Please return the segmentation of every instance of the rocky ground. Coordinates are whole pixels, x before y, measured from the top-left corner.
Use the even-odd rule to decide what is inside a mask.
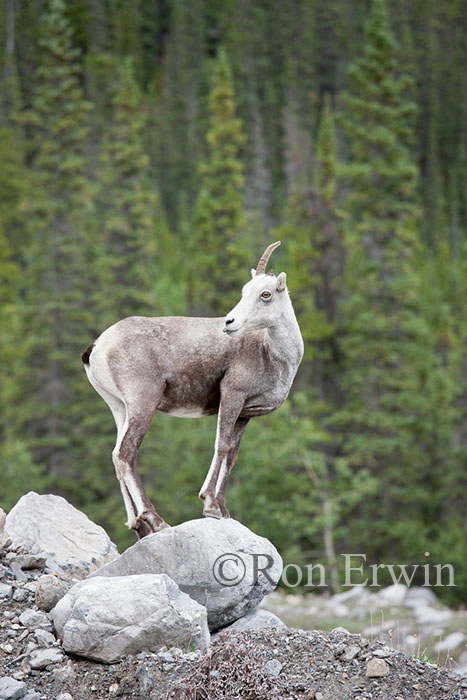
[[[452,610],[441,603],[431,588],[409,587],[402,584],[397,584],[379,590],[355,587],[334,596],[287,594],[277,591],[266,597],[261,605],[273,612],[289,626],[297,628],[331,630],[339,625],[344,625],[347,630],[372,640],[384,641],[388,646],[428,660],[445,669],[467,676],[467,613],[466,609]]]
[[[416,657],[391,648],[379,639],[370,641],[360,636],[337,630],[328,632],[291,629],[220,632],[215,638],[207,654],[198,651],[173,649],[130,656],[119,663],[107,665],[72,657],[64,653],[55,637],[48,614],[35,605],[39,578],[44,574],[45,562],[13,552],[0,557],[0,700],[81,700],[117,698],[138,698],[186,700],[248,698],[252,700],[297,699],[322,700],[467,700],[467,680]]]

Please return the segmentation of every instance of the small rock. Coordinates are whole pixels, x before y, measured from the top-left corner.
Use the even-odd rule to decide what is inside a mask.
[[[420,605],[429,605],[437,603],[438,601],[437,597],[430,588],[426,587],[411,587],[407,592],[404,602],[405,605],[409,607],[416,607]]]
[[[382,659],[374,658],[369,660],[366,668],[366,677],[371,678],[380,678],[389,675],[389,667],[387,663]]]
[[[73,700],[71,693],[65,692],[60,694],[59,694],[56,699],[57,700]]]
[[[13,647],[9,642],[5,642],[5,643],[0,644],[0,649],[2,649],[5,653],[9,654],[13,653]]]
[[[70,682],[74,680],[76,675],[73,667],[73,663],[71,660],[66,663],[66,665],[54,668],[52,672],[55,682]]]
[[[341,626],[339,626],[332,629],[332,633],[339,633],[349,635],[350,633],[347,629]]]
[[[462,644],[467,637],[464,633],[460,632],[453,632],[448,634],[445,639],[438,642],[434,645],[434,650],[437,652],[452,651],[456,649]]]
[[[347,647],[346,648],[342,658],[345,661],[351,661],[358,655],[360,651],[360,647],[355,645],[351,645]]]
[[[278,677],[282,669],[282,663],[275,659],[272,659],[266,663],[264,669],[267,674],[273,677]]]
[[[37,611],[31,608],[27,608],[19,617],[19,622],[25,627],[27,627],[31,632],[40,627],[50,626],[50,621],[47,615],[43,612]]]
[[[68,587],[55,576],[53,575],[44,575],[39,578],[36,584],[35,593],[35,604],[42,610],[49,612],[67,592]]]
[[[433,608],[428,605],[419,605],[414,608],[414,612],[417,623],[421,626],[442,625],[450,621],[454,614],[452,611],[446,608],[444,609]]]
[[[23,697],[26,693],[26,685],[23,681],[18,681],[8,676],[0,677],[0,700],[18,700]]]
[[[356,601],[360,603],[365,600],[369,599],[370,595],[366,590],[364,586],[353,586],[348,590],[341,593],[338,593],[331,597],[328,602],[329,605],[339,604],[346,604],[350,602],[355,605]]]
[[[377,595],[378,602],[382,604],[391,605],[402,605],[405,600],[409,590],[406,585],[400,583],[389,586],[380,591]]]
[[[149,696],[151,691],[154,686],[154,681],[150,666],[147,664],[142,664],[136,672],[136,677],[138,681],[139,685],[139,691],[140,697],[144,698]]]
[[[315,692],[313,696],[314,700],[324,700],[324,697],[322,693],[320,692]]]
[[[26,677],[27,673],[23,671],[20,668],[12,673],[12,677],[16,680],[21,681]],[[29,666],[28,669],[29,671]]]
[[[175,663],[175,659],[170,652],[166,651],[160,651],[158,654],[158,658],[167,663]]]
[[[11,586],[7,584],[0,583],[0,599],[10,598],[12,594],[12,586]]]
[[[40,700],[43,696],[39,692],[32,690],[27,692],[27,693],[22,700]]]
[[[17,588],[14,592],[12,598],[17,602],[25,602],[31,595],[31,593],[27,590],[23,588]]]
[[[112,683],[109,687],[109,695],[116,695],[118,694],[120,689],[118,684],[116,683]]]
[[[380,658],[386,658],[390,656],[391,655],[391,651],[387,648],[382,647],[384,648],[377,649],[373,652],[373,656]]]
[[[287,627],[284,622],[283,622],[273,613],[263,609],[255,609],[248,612],[248,613],[226,627],[229,631],[241,631],[249,629],[269,629],[276,628],[278,629]]]
[[[181,659],[183,656],[183,651],[178,647],[171,647],[169,650],[169,651],[175,659],[176,658]]]
[[[49,665],[59,663],[63,661],[63,654],[61,650],[57,648],[51,648],[49,649],[43,649],[32,652],[29,657],[29,664],[32,669],[43,670]]]
[[[40,647],[45,648],[50,647],[55,644],[56,640],[55,636],[52,633],[42,629],[35,629],[34,635]]]
[[[18,581],[25,582],[27,581],[27,577],[25,573],[21,570],[20,564],[14,561],[9,564],[10,571],[14,576],[14,578]]]
[[[16,555],[11,561],[11,563],[18,563],[22,570],[41,569],[45,568],[46,564],[46,556],[40,555],[27,554],[25,555]]]

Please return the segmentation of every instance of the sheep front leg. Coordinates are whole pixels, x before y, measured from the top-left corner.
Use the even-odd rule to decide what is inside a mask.
[[[234,436],[237,419],[243,406],[243,397],[233,397],[229,395],[224,401],[221,399],[218,416],[214,455],[207,475],[199,494],[200,498],[204,501],[203,512],[204,517],[223,518],[223,511],[217,496],[218,489],[217,485],[220,477],[224,481],[223,475],[229,472],[229,453],[234,443]]]
[[[225,504],[225,492],[228,479],[231,472],[236,462],[242,436],[249,421],[249,418],[239,418],[235,424],[231,445],[227,458],[223,462],[219,471],[216,487],[216,491],[215,495],[217,504],[221,511],[223,518],[229,518],[230,514]]]

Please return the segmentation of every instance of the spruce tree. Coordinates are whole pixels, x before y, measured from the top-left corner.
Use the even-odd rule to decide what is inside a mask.
[[[29,222],[29,245],[24,254],[24,268],[22,273],[21,302],[17,307],[16,342],[22,348],[11,370],[15,380],[8,405],[10,426],[13,436],[27,437],[27,446],[55,488],[72,488],[77,473],[83,464],[83,436],[79,437],[78,425],[86,409],[79,396],[79,383],[82,378],[79,355],[89,341],[92,313],[88,300],[90,286],[86,259],[88,244],[86,225],[90,201],[85,174],[84,146],[87,135],[86,120],[89,108],[81,88],[79,52],[73,48],[71,30],[66,18],[64,0],[51,0],[41,17],[40,65],[37,70],[37,85],[31,109],[27,116],[31,136],[30,169],[26,212]]]
[[[145,154],[142,138],[145,116],[138,87],[135,80],[131,58],[124,58],[117,68],[113,86],[112,107],[113,119],[102,146],[100,156],[100,189],[97,200],[100,214],[99,223],[102,250],[106,260],[105,267],[109,289],[107,319],[109,323],[124,315],[153,313],[155,301],[155,226],[160,223],[160,213],[156,211],[157,199],[153,184],[149,180],[149,157]]]
[[[199,311],[223,315],[238,298],[239,291],[245,282],[251,263],[251,241],[246,248],[245,223],[243,211],[244,191],[244,170],[240,153],[244,140],[241,121],[235,116],[235,104],[232,77],[226,52],[221,50],[213,68],[213,85],[209,96],[210,122],[206,133],[207,155],[200,167],[200,190],[194,216],[194,234],[190,244],[193,262],[190,293],[192,306]]]
[[[200,86],[203,61],[204,35],[202,1],[198,0],[187,3],[182,0],[176,0],[173,4],[171,15],[171,31],[168,42],[162,89],[156,109],[157,123],[151,135],[157,147],[158,178],[171,227],[181,236],[184,204],[193,207],[198,185],[196,168],[202,149],[202,142],[200,124]]]
[[[347,215],[347,259],[341,300],[338,310],[343,330],[341,346],[344,366],[342,385],[345,395],[345,405],[333,418],[342,435],[344,453],[354,468],[367,468],[380,482],[380,499],[361,504],[361,530],[355,529],[356,536],[365,539],[367,524],[371,519],[373,532],[372,543],[374,555],[398,541],[399,552],[409,553],[416,539],[426,543],[427,533],[421,525],[426,501],[420,495],[433,463],[430,454],[434,439],[430,417],[434,413],[436,398],[431,388],[437,364],[429,327],[423,313],[419,261],[421,253],[418,236],[417,171],[409,149],[413,136],[414,104],[407,95],[411,85],[410,77],[401,72],[397,62],[398,48],[391,31],[384,0],[374,0],[366,27],[363,55],[349,67],[343,124],[347,138],[349,164],[345,172],[348,192],[344,205]]]

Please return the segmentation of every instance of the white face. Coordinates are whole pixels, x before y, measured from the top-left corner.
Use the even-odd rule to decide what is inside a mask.
[[[252,269],[252,279],[243,287],[241,300],[225,318],[224,332],[232,336],[238,336],[248,332],[274,326],[282,315],[282,310],[289,300],[286,285],[286,276],[283,272],[278,276],[263,274],[257,276]]]

